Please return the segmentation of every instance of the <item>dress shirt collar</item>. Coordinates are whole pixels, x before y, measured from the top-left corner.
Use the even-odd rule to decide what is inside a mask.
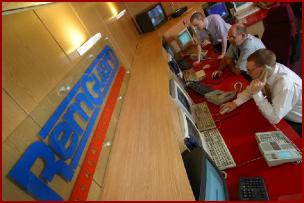
[[[271,86],[274,84],[276,76],[278,72],[279,67],[278,69],[278,63],[276,63],[274,70],[272,74],[267,80],[267,84]]]

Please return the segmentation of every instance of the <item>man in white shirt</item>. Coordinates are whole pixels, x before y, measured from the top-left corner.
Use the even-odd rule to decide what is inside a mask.
[[[234,101],[223,104],[220,108],[220,111],[230,112],[250,99],[253,98],[256,104],[262,113],[270,123],[277,124],[283,117],[301,136],[302,130],[302,81],[300,77],[288,68],[280,63],[276,63],[276,57],[274,53],[267,49],[260,49],[251,54],[247,59],[247,69],[253,80],[247,88],[243,92],[239,93]]]
[[[257,50],[265,47],[261,40],[247,33],[247,30],[245,26],[241,24],[233,24],[229,30],[228,34],[228,38],[230,45],[224,58],[221,61],[218,70],[214,71],[212,75],[215,78],[221,76],[224,68],[229,67],[232,72],[236,74],[242,74],[246,79],[250,81],[251,79],[248,74],[246,66],[247,58],[248,56]]]
[[[214,14],[206,17],[200,12],[196,12],[191,16],[190,20],[191,24],[195,27],[198,43],[197,42],[198,48],[198,53],[202,52],[201,51],[201,47],[200,44],[206,39],[208,39],[212,44],[216,50],[221,52],[222,53],[218,56],[218,60],[219,59],[223,58],[226,52],[227,46],[227,37],[228,31],[231,26],[231,25],[225,22],[220,15]],[[195,62],[199,62],[200,56],[197,61]]]

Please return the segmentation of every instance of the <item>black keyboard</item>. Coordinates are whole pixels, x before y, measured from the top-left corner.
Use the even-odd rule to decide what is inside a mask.
[[[239,199],[244,201],[249,200],[264,201],[269,199],[266,187],[264,181],[262,177],[241,177],[239,180]]]
[[[204,94],[208,93],[215,90],[212,89],[212,88],[199,82],[195,81],[191,82],[188,82],[186,83],[187,87],[191,88],[192,90],[201,95],[204,96]]]
[[[176,62],[178,63],[180,69],[183,70],[187,70],[191,68],[192,68],[192,64],[190,64],[186,59],[182,59]]]

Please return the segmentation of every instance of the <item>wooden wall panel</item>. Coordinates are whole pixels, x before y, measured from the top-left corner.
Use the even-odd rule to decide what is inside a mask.
[[[127,18],[128,22],[132,20],[130,16],[129,16],[127,12],[123,17],[117,20],[115,16],[124,9],[125,9],[122,4],[110,2],[106,2],[108,3],[99,3],[97,9],[97,10],[102,17],[110,33],[111,33],[112,39],[115,39],[116,43],[117,43],[121,50],[125,55],[128,63],[127,65],[128,67],[132,63],[138,39],[138,37],[132,37],[133,34],[128,31],[129,30],[124,29],[125,23],[124,18]],[[135,29],[135,26],[133,26],[133,29]]]
[[[38,16],[42,21],[54,38],[60,46],[69,57],[71,60],[75,60],[80,57],[76,52],[76,49],[79,47],[91,37],[84,26],[82,24],[75,13],[71,7],[68,3],[58,3],[36,9],[35,10]]]
[[[28,113],[30,113],[57,83],[71,68],[69,62],[64,53],[57,44],[42,23],[32,11],[28,11],[24,12],[3,16],[2,23],[3,21],[3,51],[3,68],[2,72],[3,76],[3,87],[18,104]]]
[[[126,54],[122,52],[121,48],[111,34],[105,23],[104,24],[103,19],[101,15],[97,10],[96,7],[97,9],[99,3],[94,2],[96,3],[73,2],[75,3],[71,3],[71,5],[79,17],[80,19],[86,27],[90,35],[91,36],[99,32],[104,36],[108,36],[109,37],[109,41],[112,45],[114,49],[122,63],[126,66],[126,68],[130,69],[130,63],[127,59],[125,55]]]
[[[2,136],[2,142],[6,139],[21,122],[26,118],[26,114],[6,92],[2,89]]]

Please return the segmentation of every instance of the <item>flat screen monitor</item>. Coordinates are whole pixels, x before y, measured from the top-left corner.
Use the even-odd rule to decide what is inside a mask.
[[[155,6],[155,7],[148,11],[148,14],[154,27],[156,27],[162,23],[165,19],[166,17],[161,6],[159,4]]]
[[[195,200],[200,201],[228,201],[228,194],[227,187],[225,179],[223,175],[215,164],[204,150],[203,148],[195,148],[194,150],[188,151],[183,152],[182,156],[187,173],[188,178],[193,192],[195,197]]]
[[[188,30],[187,28],[183,30],[178,34],[178,41],[180,45],[180,48],[183,50],[187,48],[188,48],[188,46],[192,44],[192,39],[191,35]]]
[[[207,13],[207,15],[216,14],[220,15],[223,19],[224,19],[229,16],[229,12],[227,8],[225,3],[223,2],[217,2],[219,3],[215,3],[208,6],[205,10]]]
[[[186,112],[189,118],[190,117],[193,121],[193,117],[191,111],[191,107],[193,103],[191,99],[187,94],[185,90],[180,86],[176,80],[172,79],[171,79],[169,84],[170,88],[170,94],[176,104]]]

